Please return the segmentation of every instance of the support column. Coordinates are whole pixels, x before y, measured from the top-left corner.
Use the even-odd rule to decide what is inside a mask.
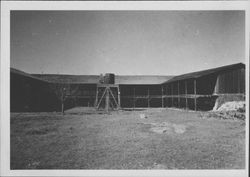
[[[64,114],[64,101],[62,101],[61,108],[61,112],[63,116]]]
[[[107,88],[106,95],[105,105],[105,109],[108,113],[110,104],[109,101],[110,101],[109,94],[109,88]]]
[[[168,107],[168,99],[167,95],[168,97],[168,92],[167,91],[168,85],[165,86],[165,91],[166,95],[165,93],[166,97],[165,98],[166,102],[165,103],[166,107]]]
[[[98,92],[99,90],[97,86],[96,93],[95,106],[96,107],[98,103]]]
[[[121,107],[120,93],[120,87],[118,85],[118,104],[119,108],[118,109],[122,108]]]
[[[161,94],[162,98],[162,109],[164,106],[164,100],[163,95],[164,89],[163,91],[163,86],[161,86],[161,92],[162,96]]]
[[[194,79],[194,92],[195,96],[194,100],[195,112],[197,109],[197,103],[196,90],[196,79]]]
[[[188,108],[188,104],[187,95],[187,81],[185,81],[185,96],[186,106],[186,110]]]
[[[135,108],[135,88],[133,88],[133,108]]]
[[[147,97],[148,105],[148,109],[150,106],[150,92],[148,87],[148,97],[147,95],[148,99]]]
[[[64,114],[64,102],[66,99],[65,94],[66,88],[62,88],[61,91],[62,92],[61,97],[61,112],[63,116]]]
[[[180,109],[180,93],[179,84],[179,80],[178,82],[178,106]]]
[[[171,89],[172,101],[172,106],[170,107],[173,107],[174,106],[173,101],[174,103],[173,99],[174,101],[173,92],[173,83],[171,83]]]

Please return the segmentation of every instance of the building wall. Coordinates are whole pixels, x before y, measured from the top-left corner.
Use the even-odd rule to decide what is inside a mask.
[[[10,111],[13,112],[36,112],[49,111],[53,111],[57,109],[59,105],[59,103],[56,97],[56,95],[51,92],[50,88],[48,83],[35,79],[25,76],[13,73],[11,73],[10,78]]]
[[[242,68],[235,68],[230,70],[218,72],[200,77],[196,79],[187,79],[161,85],[119,85],[121,102],[121,107],[127,107],[131,108],[136,107],[173,107],[195,109],[195,106],[199,110],[211,110],[218,96],[216,95],[231,94],[245,94],[245,69],[241,67]],[[61,89],[65,87],[65,110],[76,106],[87,106],[91,107],[95,106],[97,84],[50,84],[47,82],[11,72],[11,93],[10,97],[11,103],[11,112],[38,111],[61,111]],[[198,97],[195,96],[194,82],[196,82],[196,94]],[[114,94],[117,100],[118,93],[114,89]],[[102,95],[98,95],[99,99]]]
[[[215,74],[211,74],[198,78],[196,82],[197,82],[197,86],[196,91],[197,94],[206,95],[212,95],[214,93],[214,89],[216,85],[216,81],[218,76],[218,74],[214,73]]]
[[[245,93],[245,69],[243,68],[239,69],[237,69],[225,72],[219,74],[216,81],[216,86],[214,90],[214,93],[217,94],[224,94],[241,93]]]
[[[119,88],[120,86],[121,107],[133,108],[134,107],[162,107],[162,86],[160,85],[120,85]]]
[[[96,95],[96,84],[75,84],[55,83],[51,83],[50,86],[51,91],[56,95],[58,100],[60,101],[60,106],[61,104],[61,98],[64,97],[64,105],[65,109],[68,109],[79,106],[88,107],[93,107]]]
[[[245,94],[245,69],[241,67],[242,68],[234,68],[229,70],[217,72],[210,74],[202,76],[198,78],[185,79],[164,84],[164,88],[166,94],[166,98],[164,98],[164,104],[168,107],[173,107],[193,109],[200,110],[212,110],[219,95],[223,95],[230,94],[232,95]]]
[[[10,108],[11,112],[44,112],[57,111],[61,111],[61,107],[62,89],[66,88],[63,93],[65,98],[64,105],[64,109],[69,109],[76,106],[89,106],[93,108],[96,94],[96,84],[60,84],[50,83],[33,78],[11,72],[10,79]]]

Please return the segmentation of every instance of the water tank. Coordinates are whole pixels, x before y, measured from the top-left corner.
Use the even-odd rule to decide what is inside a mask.
[[[114,84],[115,82],[115,74],[111,73],[106,73],[104,77],[104,84]]]

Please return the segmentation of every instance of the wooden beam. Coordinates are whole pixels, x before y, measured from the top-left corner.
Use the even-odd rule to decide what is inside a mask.
[[[188,108],[188,104],[187,95],[187,81],[185,79],[185,96],[186,106],[186,110]]]
[[[175,106],[173,104],[173,98],[174,100],[173,95],[173,83],[171,83],[171,89],[172,101],[172,106],[171,107]]]
[[[98,92],[99,90],[97,86],[96,89],[96,93],[95,104],[95,108],[97,106],[98,102]]]
[[[165,92],[166,94],[164,95],[168,96],[167,93],[168,95],[167,90],[168,85],[166,85],[165,88]],[[166,107],[168,107],[168,101],[169,100],[165,99],[166,102],[165,103]]]
[[[106,95],[105,99],[106,97],[105,102],[105,109],[108,113],[110,105],[109,101],[110,103],[109,89],[110,88],[106,88]]]
[[[164,93],[163,86],[161,86],[162,99],[162,109],[164,106],[164,100],[163,93],[164,95],[163,91]]]
[[[196,91],[196,79],[194,79],[194,93],[195,97],[194,100],[195,112],[197,109],[197,104]]]
[[[113,94],[111,89],[108,89],[108,90],[113,98],[117,108],[119,107],[119,106],[114,95]]]
[[[148,99],[148,95],[143,96],[145,95],[139,95],[134,97],[137,99]],[[161,99],[162,97],[161,95],[150,95],[150,100],[153,98],[157,98]],[[132,96],[121,96],[121,98],[134,98],[133,94]],[[166,97],[165,94],[163,97]]]
[[[116,88],[120,86],[116,84],[97,84],[97,87],[106,87],[104,88],[109,87],[116,87]]]
[[[106,92],[107,88],[106,87],[101,98],[99,102],[100,103],[98,103],[96,108],[99,108],[99,106]]]
[[[186,94],[188,95],[182,94],[180,95],[164,95],[165,98],[170,98],[168,97],[172,98],[172,97],[176,98],[180,97],[181,98],[187,98],[185,97],[189,98],[193,98],[198,97],[196,98],[203,97],[210,97],[220,95],[222,94],[218,94],[214,95],[213,94],[207,95],[201,95],[195,94],[197,95],[191,94]],[[232,95],[236,95],[238,94],[234,94]]]
[[[119,110],[121,106],[120,91],[120,87],[118,87],[118,100]]]
[[[67,95],[64,97],[71,98],[94,98],[95,100],[96,96],[94,95],[87,95],[83,96],[79,95],[75,96],[76,95]]]
[[[133,89],[133,108],[135,108],[135,86]]]
[[[218,92],[218,90],[219,86],[218,88],[219,84],[219,75],[217,75],[216,78],[215,86],[214,89],[213,94],[217,94]]]
[[[110,101],[110,105],[112,109],[116,109],[115,108],[111,100]]]
[[[148,109],[150,106],[150,92],[148,87],[147,91],[148,89],[148,93],[147,97],[149,98],[147,98],[148,104]]]
[[[64,91],[67,89],[63,88],[61,90],[61,112],[63,116],[64,114],[64,107],[65,95]]]
[[[179,80],[177,84],[178,84],[178,107],[180,107],[180,99],[179,94],[180,96],[179,84]]]

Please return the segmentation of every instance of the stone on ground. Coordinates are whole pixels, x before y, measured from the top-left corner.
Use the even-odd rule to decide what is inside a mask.
[[[227,102],[222,105],[222,106],[217,109],[217,111],[237,111],[241,109],[245,109],[245,101],[234,101],[230,102]]]

